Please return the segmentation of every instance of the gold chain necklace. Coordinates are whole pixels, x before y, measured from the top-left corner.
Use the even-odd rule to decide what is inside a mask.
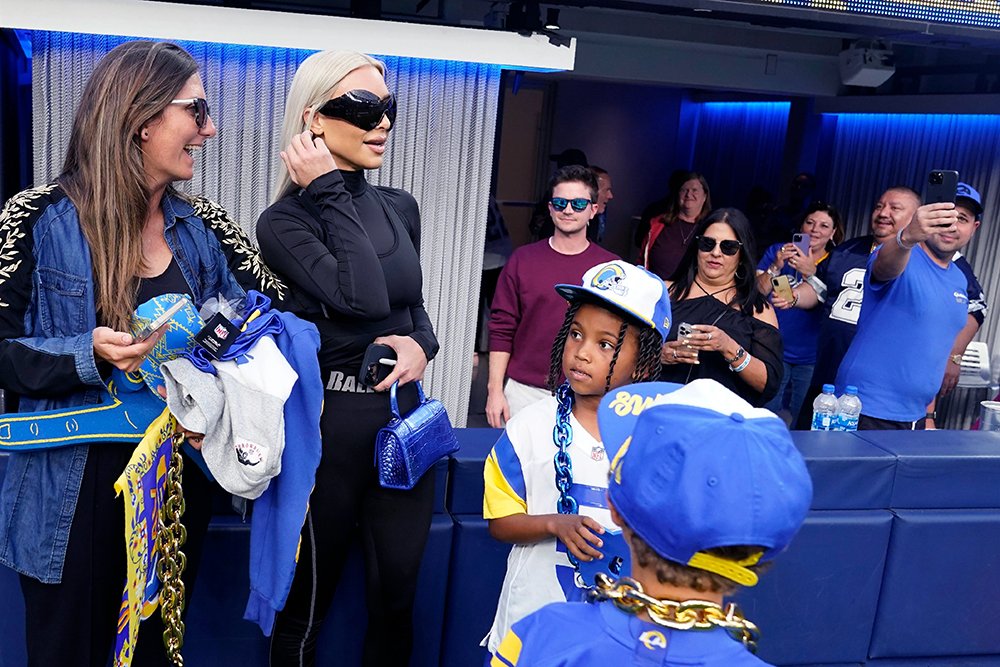
[[[602,573],[598,573],[596,587],[589,592],[590,601],[610,600],[621,610],[635,615],[645,610],[655,624],[677,630],[710,630],[717,626],[723,628],[743,644],[752,653],[756,653],[759,631],[756,625],[744,618],[738,606],[731,602],[724,608],[716,603],[700,600],[689,600],[681,602],[665,599],[661,600],[646,594],[639,582],[627,577],[620,578],[616,581]]]

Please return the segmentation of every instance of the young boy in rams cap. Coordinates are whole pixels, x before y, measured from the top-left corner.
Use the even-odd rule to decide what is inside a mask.
[[[757,583],[758,572],[788,546],[804,519],[812,499],[812,482],[783,422],[767,410],[754,407],[713,380],[698,379],[685,386],[662,383],[632,384],[607,394],[599,407],[599,429],[607,449],[618,453],[613,462],[608,490],[609,508],[615,522],[621,527],[631,550],[631,579],[600,581],[592,598],[601,603],[553,603],[513,625],[491,662],[492,667],[632,665],[765,665],[751,653],[757,629],[732,606],[723,608],[723,597]]]

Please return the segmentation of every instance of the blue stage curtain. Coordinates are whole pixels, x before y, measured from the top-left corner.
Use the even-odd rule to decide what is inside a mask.
[[[693,169],[704,174],[711,190],[712,203],[715,207],[730,206],[743,209],[749,192],[754,186],[761,185],[778,197],[779,185],[790,107],[790,102],[707,102],[700,105],[693,163]]]
[[[870,217],[874,204],[885,189],[900,183],[923,193],[929,171],[936,169],[957,169],[961,180],[975,188],[983,198],[984,212],[983,223],[963,252],[989,298],[1000,294],[1000,265],[995,258],[1000,242],[998,207],[1000,200],[1000,116],[984,115],[857,114],[837,114],[830,155],[820,158],[829,162],[829,174],[825,189],[828,200],[843,211],[848,238],[870,233]],[[978,401],[985,398],[985,390],[956,390],[956,396],[950,398],[946,425],[951,428],[967,428],[978,415]],[[995,300],[976,339],[989,344],[991,356],[1000,352],[998,325],[1000,310]]]

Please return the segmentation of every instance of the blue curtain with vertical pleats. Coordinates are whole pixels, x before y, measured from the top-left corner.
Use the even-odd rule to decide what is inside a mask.
[[[693,163],[692,168],[705,175],[710,187],[712,202],[715,207],[730,206],[743,209],[750,190],[759,185],[767,189],[779,199],[780,177],[791,102],[707,102],[700,105]]]

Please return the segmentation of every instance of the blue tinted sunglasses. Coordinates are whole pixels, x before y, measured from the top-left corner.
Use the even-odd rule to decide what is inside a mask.
[[[571,206],[574,211],[581,212],[585,210],[592,202],[591,200],[584,198],[576,198],[571,200],[564,198],[552,197],[549,202],[552,207],[557,211],[562,211],[566,208],[567,204]]]

